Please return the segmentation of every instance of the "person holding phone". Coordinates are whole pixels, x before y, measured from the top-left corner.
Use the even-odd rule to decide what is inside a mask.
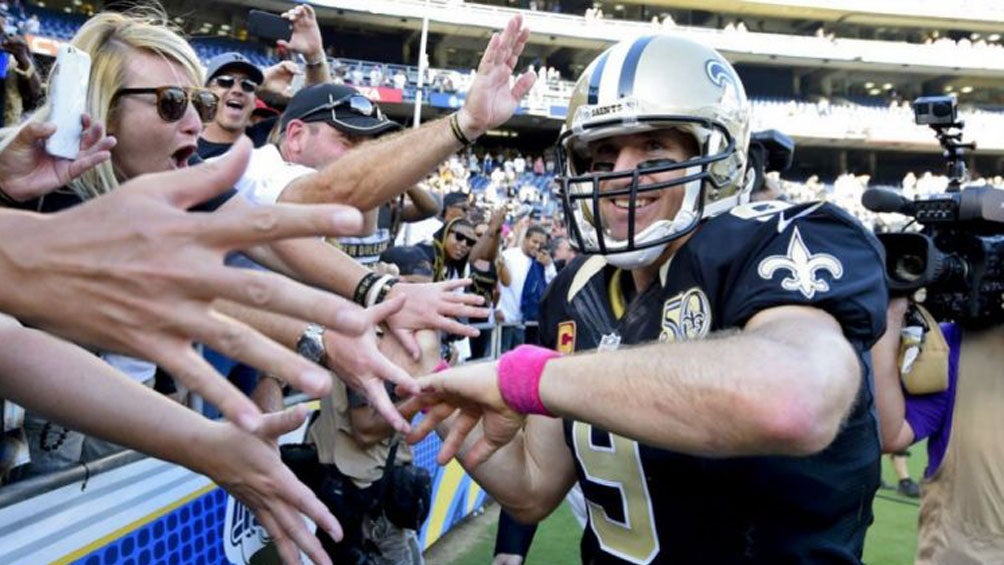
[[[207,124],[198,141],[198,155],[205,159],[223,154],[243,134],[247,134],[254,142],[256,148],[267,144],[268,136],[276,121],[275,117],[254,124],[252,117],[258,99],[264,100],[269,106],[285,107],[293,94],[292,83],[302,72],[296,64],[290,61],[282,61],[264,70],[260,69],[240,53],[228,52],[214,57],[207,65],[205,86],[220,98],[220,107],[214,119]],[[297,6],[278,16],[255,10],[251,11],[273,24],[265,29],[285,29],[284,39],[274,38],[278,47],[304,54],[306,75],[304,82],[307,86],[331,81],[315,12],[311,6],[304,4]]]
[[[8,17],[6,13],[0,13],[0,27],[4,32],[0,48],[0,62],[6,69],[0,94],[2,98],[2,113],[0,126],[12,126],[18,123],[23,113],[34,110],[40,104],[42,97],[41,83],[29,47],[24,38],[13,27],[14,33],[7,33],[8,25]]]

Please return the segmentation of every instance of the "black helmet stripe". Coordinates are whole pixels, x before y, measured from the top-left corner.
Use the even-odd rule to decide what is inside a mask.
[[[621,99],[632,95],[637,70],[641,56],[647,46],[656,36],[646,36],[639,38],[632,44],[627,53],[621,68],[621,72],[618,87],[618,98]]]

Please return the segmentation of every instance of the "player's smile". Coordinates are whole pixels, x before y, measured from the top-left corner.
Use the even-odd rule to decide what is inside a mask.
[[[687,135],[675,129],[668,129],[641,133],[621,135],[599,140],[589,145],[593,171],[627,171],[668,162],[681,162],[690,158],[693,153],[689,147]],[[684,195],[680,187],[654,191],[644,191],[636,194],[634,209],[636,234],[658,221],[673,218],[679,209]],[[621,240],[627,239],[629,230],[631,205],[630,194],[600,199],[600,211],[603,231],[610,237]],[[667,181],[685,175],[683,170],[666,172],[642,174],[637,178],[639,187]],[[625,189],[631,185],[632,179],[628,177],[602,182],[600,190],[606,192]]]

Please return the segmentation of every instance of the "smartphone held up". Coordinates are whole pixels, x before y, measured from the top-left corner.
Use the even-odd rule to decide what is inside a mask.
[[[49,94],[51,109],[50,121],[57,126],[56,132],[46,140],[45,149],[50,155],[67,159],[77,159],[82,132],[82,118],[85,108],[91,64],[90,55],[70,45],[65,44],[59,48],[49,83]]]
[[[292,22],[280,16],[267,12],[259,10],[250,10],[248,15],[247,26],[248,33],[265,40],[273,41],[280,40],[289,41],[292,35]]]

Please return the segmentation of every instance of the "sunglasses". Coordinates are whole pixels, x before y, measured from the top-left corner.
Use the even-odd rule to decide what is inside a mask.
[[[174,86],[165,86],[153,88],[127,88],[118,90],[112,98],[112,105],[121,96],[148,94],[155,94],[158,114],[166,122],[177,122],[185,115],[189,101],[197,112],[202,122],[209,122],[213,120],[218,109],[219,97],[205,88],[186,88]]]
[[[310,118],[324,112],[330,112],[330,122],[341,123],[336,114],[338,108],[348,107],[350,111],[360,116],[367,117],[373,117],[381,122],[385,121],[385,117],[379,107],[368,98],[358,93],[354,93],[337,100],[334,100],[332,95],[329,94],[329,102],[315,107],[301,114],[299,119],[305,122],[312,121]],[[383,127],[383,123],[380,123],[372,127]],[[353,125],[352,129],[362,129],[357,125]]]
[[[462,234],[458,232],[451,232],[453,236],[457,239],[458,242],[465,243],[472,248],[477,242],[477,240]]]
[[[213,82],[220,87],[228,90],[233,87],[237,80],[235,77],[228,75],[221,75],[213,78],[212,81]],[[257,89],[259,85],[250,79],[245,78],[239,80],[241,90],[246,93],[254,93]]]

